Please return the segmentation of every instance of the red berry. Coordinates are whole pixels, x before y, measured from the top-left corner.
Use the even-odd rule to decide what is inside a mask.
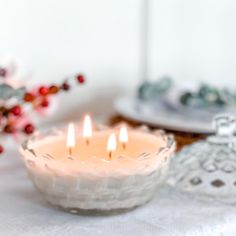
[[[85,81],[85,79],[83,75],[81,74],[80,74],[76,76],[78,83],[79,83],[83,84]]]
[[[59,88],[55,85],[53,85],[49,87],[49,93],[52,94],[56,94],[59,90]]]
[[[25,124],[24,131],[26,134],[32,134],[34,131],[34,126],[31,124],[27,124],[26,126]]]
[[[68,83],[64,82],[61,87],[63,90],[68,91],[70,89],[70,85]]]
[[[1,155],[4,151],[4,149],[2,145],[0,145],[0,153]]]
[[[44,96],[48,94],[49,93],[49,89],[47,87],[43,86],[39,87],[38,91],[40,95]]]
[[[0,68],[0,77],[6,77],[7,75],[7,70],[4,68]]]
[[[34,99],[35,98],[33,94],[31,93],[27,93],[29,92],[25,93],[24,97],[24,101],[28,102],[32,102]]]
[[[20,106],[18,105],[15,106],[11,108],[11,113],[15,115],[16,116],[20,116],[22,114],[22,110]]]
[[[41,102],[41,106],[44,107],[48,107],[49,105],[49,101],[46,99],[45,99]]]

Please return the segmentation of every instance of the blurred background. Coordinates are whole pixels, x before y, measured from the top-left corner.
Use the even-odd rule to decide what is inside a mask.
[[[177,84],[184,84],[196,81],[208,81],[212,84],[236,87],[236,1],[229,0],[125,0],[121,1],[117,0],[39,0],[0,0],[0,58],[14,58],[31,78],[32,83],[39,84],[44,82],[61,80],[70,73],[82,72],[87,78],[87,84],[82,88],[73,90],[70,94],[61,96],[61,106],[55,119],[61,119],[74,117],[88,110],[98,116],[110,115],[114,112],[112,104],[114,99],[125,94],[132,94],[140,83],[145,79],[154,80],[164,75],[169,75],[174,78]],[[147,40],[147,68],[143,68],[144,60],[144,44]],[[148,16],[146,19],[144,10],[147,1],[149,6]],[[148,27],[144,28],[145,20],[148,21]],[[69,99],[62,99],[68,95]]]

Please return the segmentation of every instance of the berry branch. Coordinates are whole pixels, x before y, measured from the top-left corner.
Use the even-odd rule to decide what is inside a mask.
[[[68,92],[72,87],[71,83],[72,83],[74,79],[76,83],[81,85],[85,83],[85,78],[82,74],[78,74],[66,80],[60,84],[53,84],[44,86],[40,86],[35,88],[31,90],[24,88],[21,92],[4,82],[4,80],[7,77],[8,73],[7,69],[0,67],[0,77],[3,81],[0,85],[2,91],[4,91],[4,94],[7,94],[4,99],[1,96],[0,101],[0,134],[10,134],[15,136],[21,133],[26,135],[30,135],[35,131],[35,127],[33,123],[29,118],[26,109],[27,105],[31,109],[38,112],[48,108],[50,105],[50,98],[60,93],[64,92]],[[4,152],[4,148],[0,143],[0,154]],[[16,96],[14,95],[20,92],[20,96]],[[12,103],[8,101],[14,99],[13,105]]]

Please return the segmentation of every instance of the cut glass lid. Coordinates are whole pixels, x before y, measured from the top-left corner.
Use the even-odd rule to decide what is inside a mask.
[[[205,140],[197,142],[182,149],[172,160],[169,177],[167,181],[168,184],[183,192],[188,192],[193,194],[197,197],[204,199],[214,199],[218,201],[232,204],[236,203],[236,137],[234,134],[236,126],[235,118],[228,115],[219,115],[214,119],[213,123],[215,130],[215,135],[210,136]]]

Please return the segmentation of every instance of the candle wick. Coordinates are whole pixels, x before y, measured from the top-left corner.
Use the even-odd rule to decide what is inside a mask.
[[[110,151],[109,154],[109,159],[112,159],[112,151]]]
[[[69,156],[72,156],[72,149],[73,148],[69,147]]]
[[[86,145],[89,145],[90,143],[89,139],[87,137],[86,141]]]
[[[123,147],[121,148],[126,149],[126,145],[123,141],[122,146]]]

